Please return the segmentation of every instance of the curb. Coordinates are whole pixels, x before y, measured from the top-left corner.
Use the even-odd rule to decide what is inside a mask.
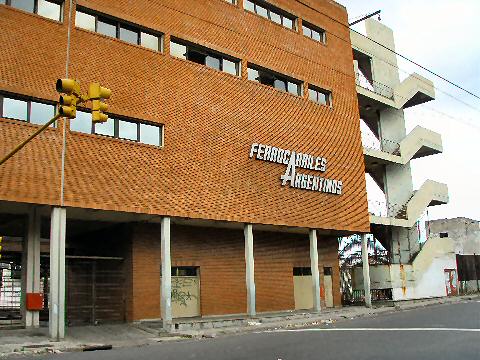
[[[382,306],[370,308],[360,307],[343,308],[330,313],[316,314],[308,318],[288,319],[287,317],[282,321],[253,322],[249,325],[238,327],[215,328],[202,330],[193,330],[181,332],[174,332],[166,333],[165,331],[138,324],[136,327],[157,337],[146,338],[139,343],[134,341],[120,341],[116,344],[74,343],[65,342],[55,343],[39,343],[8,345],[0,345],[0,349],[4,347],[6,351],[0,351],[0,358],[15,355],[28,355],[53,354],[70,352],[99,351],[136,346],[144,346],[164,342],[176,342],[188,340],[211,339],[223,336],[261,332],[272,330],[298,328],[322,325],[329,325],[339,321],[351,319],[372,317],[377,315],[390,314],[432,306],[460,303],[467,301],[480,301],[480,295],[465,296],[449,298],[441,298],[402,303],[397,303],[394,307],[388,306]]]

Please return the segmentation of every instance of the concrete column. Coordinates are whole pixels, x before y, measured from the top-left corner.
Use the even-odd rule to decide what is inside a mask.
[[[366,307],[371,307],[372,305],[371,299],[370,278],[369,267],[368,256],[367,235],[362,233],[361,238],[362,242],[361,246],[362,252],[363,276],[364,287],[365,295],[365,303]]]
[[[247,297],[247,314],[250,316],[256,316],[256,295],[254,275],[254,262],[253,239],[253,233],[252,224],[245,224],[244,228],[245,248],[246,279]]]
[[[161,305],[163,328],[168,331],[171,331],[172,321],[171,296],[171,267],[170,244],[170,217],[163,217],[161,221],[161,269],[162,273],[161,280]]]
[[[312,279],[313,301],[313,311],[318,312],[321,310],[320,295],[320,286],[319,273],[318,254],[317,239],[317,235],[316,230],[309,230],[310,250],[310,255],[311,269]]]
[[[25,268],[24,277],[25,275],[25,293],[40,293],[40,233],[41,219],[39,211],[36,207],[33,207],[28,214],[28,221],[27,234],[24,242],[24,246]],[[25,328],[39,328],[39,311],[29,311],[25,309]]]
[[[65,286],[66,282],[65,269],[65,245],[66,223],[66,208],[54,207],[51,214],[50,247],[50,286],[49,327],[49,333],[51,340],[58,341],[65,337]]]

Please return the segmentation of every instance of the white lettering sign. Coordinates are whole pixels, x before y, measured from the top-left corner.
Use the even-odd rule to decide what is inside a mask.
[[[341,195],[343,184],[341,180],[335,180],[309,174],[303,174],[297,171],[297,168],[322,172],[325,172],[327,168],[327,162],[326,158],[320,157],[315,157],[309,154],[287,150],[263,144],[253,143],[251,147],[249,157],[265,161],[287,165],[285,173],[280,178],[282,186],[288,186],[295,188],[332,194]]]

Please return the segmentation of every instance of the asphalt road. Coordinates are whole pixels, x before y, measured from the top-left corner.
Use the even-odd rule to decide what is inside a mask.
[[[159,359],[163,360],[176,359],[191,359],[214,360],[224,359],[295,360],[307,359],[336,360],[346,359],[359,360],[391,359],[400,360],[410,359],[435,360],[449,359],[460,360],[480,360],[480,301],[472,301],[463,303],[440,305],[366,318],[343,321],[315,328],[257,333],[220,337],[215,339],[191,340],[173,343],[166,343],[136,348],[130,348],[84,353],[77,353],[43,356],[34,359],[85,360],[95,359],[102,360],[120,360],[127,359],[142,360]]]

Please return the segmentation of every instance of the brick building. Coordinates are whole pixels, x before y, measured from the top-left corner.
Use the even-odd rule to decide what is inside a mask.
[[[340,306],[337,236],[370,231],[355,78],[346,9],[331,0],[285,0],[112,1],[0,0],[0,76],[0,154],[5,154],[55,113],[55,79],[67,77],[80,79],[83,91],[94,80],[111,89],[108,123],[92,125],[87,109],[79,109],[76,120],[60,120],[0,167],[0,235],[4,235],[3,269],[17,275],[23,294],[50,292],[49,311],[30,311],[29,296],[21,296],[21,317],[26,326],[37,326],[42,318],[49,319],[51,337],[63,337],[65,324],[162,319],[168,327],[172,317],[235,314]]]

